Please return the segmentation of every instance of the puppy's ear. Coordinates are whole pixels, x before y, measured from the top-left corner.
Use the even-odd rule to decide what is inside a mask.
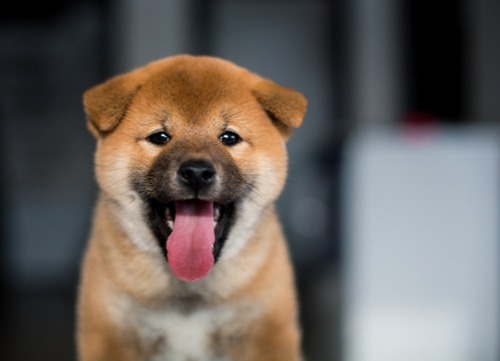
[[[273,122],[287,140],[292,134],[292,128],[298,128],[301,124],[307,108],[307,100],[302,94],[292,89],[280,86],[268,80],[263,79],[253,84],[252,91],[254,95],[273,121]]]
[[[125,114],[129,104],[148,76],[145,71],[141,68],[126,74],[117,76],[105,82],[86,91],[83,97],[84,109],[87,116],[87,124],[89,129],[97,138],[108,132],[112,131],[119,123]]]

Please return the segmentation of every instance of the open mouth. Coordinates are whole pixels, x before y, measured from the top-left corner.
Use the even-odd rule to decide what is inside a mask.
[[[218,258],[228,234],[234,210],[234,203],[225,205],[212,201],[207,201],[196,199],[175,201],[164,204],[154,200],[150,201],[156,220],[155,224],[159,230],[159,236],[170,267],[175,276],[184,281],[196,281],[205,277],[211,270]]]

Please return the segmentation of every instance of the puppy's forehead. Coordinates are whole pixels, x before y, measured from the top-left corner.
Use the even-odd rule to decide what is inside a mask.
[[[245,103],[254,99],[248,87],[237,69],[226,68],[218,64],[205,64],[198,66],[191,64],[182,63],[171,65],[157,71],[143,86],[137,95],[141,98],[141,103],[147,103],[158,110],[177,113],[187,120],[193,122],[206,118],[206,115],[219,111],[223,108]]]

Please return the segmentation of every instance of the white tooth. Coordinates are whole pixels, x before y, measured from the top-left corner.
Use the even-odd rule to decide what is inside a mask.
[[[220,209],[219,207],[215,207],[214,210],[214,220],[217,221],[219,220],[220,216]]]
[[[173,220],[169,220],[168,219],[167,224],[169,227],[169,228],[173,230],[174,228],[174,222]]]
[[[170,208],[167,208],[166,213],[166,217],[168,221],[173,220],[172,214]]]
[[[214,230],[216,227],[218,222],[216,221],[213,222]]]

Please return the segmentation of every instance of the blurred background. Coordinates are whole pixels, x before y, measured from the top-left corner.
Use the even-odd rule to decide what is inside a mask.
[[[0,12],[0,288],[0,360],[75,360],[74,309],[80,261],[89,231],[91,213],[96,194],[92,165],[94,142],[86,127],[80,98],[83,91],[110,77],[162,57],[184,53],[211,55],[228,59],[278,83],[302,91],[310,102],[304,123],[289,143],[290,163],[289,182],[278,204],[296,270],[304,335],[304,351],[308,360],[382,361],[496,361],[500,359],[500,254],[499,250],[500,184],[500,99],[500,2],[490,0],[333,0],[48,0],[41,2],[11,3]]]

